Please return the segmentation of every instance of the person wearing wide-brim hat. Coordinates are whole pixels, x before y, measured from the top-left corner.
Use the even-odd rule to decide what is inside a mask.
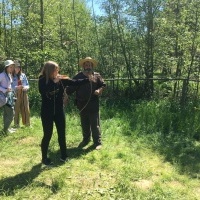
[[[79,66],[81,66],[83,70],[76,75],[73,79],[82,79],[86,77],[90,77],[90,83],[77,87],[71,87],[67,88],[68,95],[74,92],[76,92],[76,104],[80,112],[81,125],[82,129],[83,138],[82,142],[77,147],[82,148],[89,144],[91,138],[92,136],[93,141],[93,145],[95,149],[99,150],[101,148],[102,144],[100,125],[99,106],[99,97],[101,94],[103,89],[106,85],[103,79],[99,73],[93,71],[94,69],[97,65],[97,61],[91,57],[87,57],[83,59],[80,59],[79,64]]]
[[[90,62],[93,66],[94,67],[98,66],[97,65],[97,61],[96,60],[91,58],[92,57],[87,57],[83,59],[80,59],[79,64],[79,66],[83,67],[84,63],[86,62]]]
[[[14,68],[14,62],[11,60],[6,60],[4,63],[4,70],[1,74],[0,72],[0,92],[4,94],[6,96],[7,100],[3,106],[3,130],[0,132],[4,133],[11,132],[11,133],[15,131],[14,130],[9,128],[12,122],[14,114],[14,95],[11,84],[12,84],[13,79],[12,78],[12,73]]]

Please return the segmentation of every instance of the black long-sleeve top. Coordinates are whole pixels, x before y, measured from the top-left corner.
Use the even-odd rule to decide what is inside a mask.
[[[46,83],[46,78],[43,76],[42,75],[39,79],[38,85],[40,94],[42,99],[41,112],[48,114],[46,115],[58,113],[63,111],[63,96],[64,88],[67,86],[78,86],[86,83],[90,83],[88,79],[81,79],[77,80],[71,79],[61,79],[58,83],[54,83],[53,80],[49,80],[47,84]]]

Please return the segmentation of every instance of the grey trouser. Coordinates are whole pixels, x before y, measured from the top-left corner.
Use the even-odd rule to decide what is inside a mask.
[[[81,121],[82,131],[83,137],[83,141],[89,141],[92,134],[93,141],[95,145],[97,145],[101,144],[101,133],[99,119],[99,112],[92,113],[82,112],[80,113]]]
[[[14,114],[14,108],[10,106],[6,105],[4,107],[3,105],[4,113],[3,111],[3,115],[4,129],[3,127],[4,132],[7,132],[9,127],[11,124],[13,120]]]

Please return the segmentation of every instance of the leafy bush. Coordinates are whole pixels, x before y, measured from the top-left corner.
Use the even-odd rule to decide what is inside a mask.
[[[28,95],[29,96],[29,100],[30,108],[32,113],[38,113],[40,109],[41,102],[41,98],[38,90],[38,82],[34,80],[30,80],[32,81],[29,81],[30,87]]]

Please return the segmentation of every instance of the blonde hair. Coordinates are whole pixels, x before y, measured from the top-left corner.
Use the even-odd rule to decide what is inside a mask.
[[[46,84],[48,83],[49,79],[50,79],[54,78],[52,77],[55,70],[58,69],[59,71],[59,67],[57,63],[53,61],[47,61],[44,65],[41,72],[41,75],[45,77],[46,79]]]

